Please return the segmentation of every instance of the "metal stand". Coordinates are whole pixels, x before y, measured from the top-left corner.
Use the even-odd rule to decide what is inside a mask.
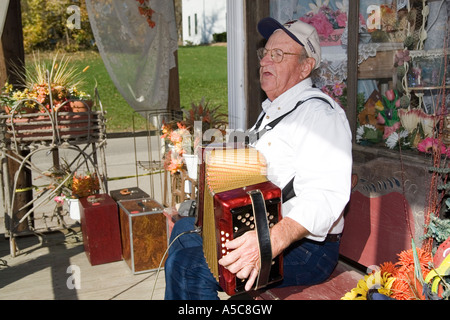
[[[105,150],[106,142],[106,133],[104,113],[100,99],[96,90],[95,111],[90,110],[78,113],[66,112],[58,112],[59,109],[53,107],[45,113],[22,113],[27,101],[19,101],[7,115],[0,115],[0,187],[2,191],[1,195],[5,213],[5,233],[10,241],[10,253],[14,258],[18,252],[16,237],[28,234],[38,235],[43,232],[68,228],[68,211],[53,201],[55,197],[60,195],[64,191],[70,191],[69,184],[72,180],[73,174],[86,170],[99,176],[101,192],[108,193]],[[19,177],[26,172],[31,172],[34,184],[39,182],[39,186],[31,185],[24,188],[18,188]],[[27,203],[16,204],[16,196],[22,192],[29,192],[33,189],[33,199]],[[28,220],[28,228],[22,230],[19,226]],[[37,214],[38,208],[42,208],[44,212],[40,218]],[[17,212],[21,212],[21,217],[17,218]],[[13,167],[19,168],[13,173]],[[52,155],[51,161],[46,157]],[[53,211],[46,206],[53,207]],[[47,110],[41,105],[43,110]]]
[[[182,120],[182,111],[155,110],[145,112],[147,136],[147,148],[148,152],[146,161],[138,160],[136,155],[136,171],[138,166],[149,172],[150,186],[150,193],[151,198],[156,199],[156,186],[161,192],[161,199],[157,199],[166,207],[170,206],[169,192],[170,190],[170,181],[168,172],[164,168],[163,156],[166,147],[160,137],[162,134],[162,126],[163,124],[173,120]]]

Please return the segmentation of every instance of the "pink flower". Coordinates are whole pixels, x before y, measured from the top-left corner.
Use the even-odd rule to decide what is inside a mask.
[[[440,152],[440,154],[447,154],[448,150],[447,149],[443,143],[437,139],[434,139],[429,137],[423,140],[418,144],[417,148],[420,152],[429,153],[430,153],[435,150]]]
[[[65,196],[63,195],[59,195],[61,196],[56,196],[54,199],[55,202],[60,205],[64,204],[65,198]]]
[[[308,24],[313,24],[311,23],[312,17],[310,16],[303,16],[305,17],[300,17],[302,18],[298,19]]]
[[[325,38],[327,38],[331,35],[334,30],[332,25],[324,13],[320,12],[312,17],[310,23],[311,24],[315,27],[319,35]]]
[[[387,139],[388,137],[398,129],[400,128],[401,124],[400,122],[396,122],[394,125],[389,127],[387,126],[384,127],[384,132],[383,139]]]
[[[366,26],[366,21],[363,15],[360,13],[359,16],[359,22],[361,26]]]
[[[386,98],[390,101],[394,101],[395,97],[395,94],[393,90],[392,89],[387,91],[386,90],[385,96],[386,94]]]
[[[383,125],[385,124],[385,120],[381,113],[378,113],[377,119],[377,123]]]
[[[340,12],[338,16],[337,15],[336,20],[337,22],[339,27],[344,28],[346,27],[347,23],[347,14],[345,13]]]
[[[336,83],[334,86],[333,91],[336,96],[342,96],[344,89],[344,85],[341,83]]]
[[[178,132],[172,131],[174,132],[170,133],[169,138],[173,143],[178,143],[182,142],[182,137]]]

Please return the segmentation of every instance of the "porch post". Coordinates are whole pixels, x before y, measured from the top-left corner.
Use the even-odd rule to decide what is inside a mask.
[[[245,82],[245,42],[246,44],[244,17],[244,0],[227,0],[227,35],[228,75],[228,99],[229,127],[233,130],[246,130],[247,114]]]

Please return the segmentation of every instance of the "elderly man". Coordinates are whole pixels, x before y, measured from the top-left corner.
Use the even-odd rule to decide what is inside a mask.
[[[339,253],[339,242],[343,227],[343,210],[350,197],[352,160],[351,151],[351,132],[344,112],[340,106],[319,90],[314,88],[310,78],[311,72],[319,67],[321,60],[321,52],[317,32],[313,27],[298,20],[283,25],[271,18],[263,18],[258,25],[258,30],[268,41],[265,47],[258,50],[260,62],[260,80],[262,89],[266,92],[268,99],[262,103],[263,111],[251,132],[256,133],[258,139],[251,141],[252,145],[266,157],[268,179],[281,188],[290,186],[293,197],[283,203],[282,208],[283,219],[271,229],[270,236],[273,257],[283,253],[284,280],[278,286],[310,285],[322,282],[329,277],[336,265]],[[176,239],[165,266],[166,280],[166,299],[215,299],[220,288],[209,270],[203,255],[201,237],[195,233]],[[241,279],[247,279],[245,290],[251,289],[259,272],[260,260],[256,232],[250,231],[226,244],[231,252],[218,262]],[[175,225],[172,237],[194,228],[192,219],[184,218]]]

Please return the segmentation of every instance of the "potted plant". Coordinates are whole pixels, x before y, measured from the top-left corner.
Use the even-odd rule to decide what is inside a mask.
[[[64,164],[60,169],[44,172],[44,175],[48,177],[54,181],[46,188],[50,189],[54,189],[58,188],[60,191],[60,195],[55,197],[54,200],[59,206],[63,206],[66,201],[69,206],[70,217],[75,220],[80,220],[79,207],[79,199],[83,197],[87,197],[98,193],[100,189],[100,184],[98,174],[89,172],[83,173],[71,172],[67,162],[63,159]]]
[[[57,52],[49,63],[40,58],[39,54],[33,54],[33,62],[29,68],[21,69],[15,66],[15,72],[23,85],[17,88],[13,88],[13,86],[7,82],[4,86],[1,93],[1,101],[6,113],[14,112],[19,113],[42,113],[60,111],[71,111],[70,100],[87,100],[88,95],[76,89],[83,83],[82,74],[88,70],[88,67],[79,72],[75,66],[70,64],[70,59],[63,56],[61,58]]]

